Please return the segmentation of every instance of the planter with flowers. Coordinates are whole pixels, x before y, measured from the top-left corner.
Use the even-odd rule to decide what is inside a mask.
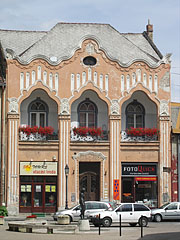
[[[75,127],[72,129],[71,136],[71,140],[80,141],[93,141],[98,139],[102,139],[103,137],[103,132],[101,128],[99,127],[100,128],[90,127],[91,128],[85,127]]]
[[[131,127],[131,128],[125,130],[127,131],[122,131],[122,141],[157,141],[158,139],[159,134],[159,130],[156,128],[136,128]]]
[[[20,140],[22,140],[23,142],[23,140],[27,141],[27,140],[31,141],[42,140],[46,140],[47,136],[53,135],[54,130],[51,126],[47,126],[43,128],[44,127],[33,126],[35,127],[25,126],[20,126],[19,129],[20,136]]]
[[[0,225],[3,225],[4,223],[4,217],[7,216],[8,216],[8,212],[5,206],[0,206]]]
[[[26,217],[26,220],[30,220],[33,221],[37,219],[37,216],[35,215],[30,215]]]

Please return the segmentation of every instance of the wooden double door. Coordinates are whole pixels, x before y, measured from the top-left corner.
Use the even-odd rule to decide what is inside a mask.
[[[100,200],[100,163],[97,162],[93,163],[86,163],[82,162],[84,163],[80,163],[79,170],[80,174],[79,175],[79,192],[84,188],[85,190],[84,195],[85,201],[90,201]]]

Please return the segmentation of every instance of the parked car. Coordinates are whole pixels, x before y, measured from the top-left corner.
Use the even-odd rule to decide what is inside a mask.
[[[167,203],[161,206],[160,208],[154,209],[151,210],[152,220],[156,221],[157,222],[161,222],[163,220],[173,220],[180,219],[180,202],[170,202],[172,203]]]
[[[91,212],[92,213],[97,211],[101,211],[101,212],[106,210],[115,208],[116,204],[115,202],[109,202],[91,201],[86,201],[85,204],[86,209],[85,212],[85,218],[88,218]],[[77,205],[69,209],[61,210],[62,211],[57,211],[53,216],[54,220],[57,220],[58,216],[61,215],[68,215],[70,217],[70,221],[78,221],[80,218],[80,213],[81,215],[80,208],[81,210],[80,204]]]
[[[111,226],[112,223],[118,223],[120,220],[120,214],[121,216],[121,222],[124,223],[129,223],[130,226],[135,226],[138,224],[137,223],[141,226],[147,226],[148,224],[148,222],[151,217],[151,212],[150,208],[149,208],[143,204],[135,203],[121,203],[120,205],[113,210],[109,210],[102,212],[101,211],[94,213],[90,214],[89,218],[92,223],[96,226],[99,226],[99,224],[104,225],[102,226],[107,227]],[[100,215],[100,223],[99,220],[99,213]]]

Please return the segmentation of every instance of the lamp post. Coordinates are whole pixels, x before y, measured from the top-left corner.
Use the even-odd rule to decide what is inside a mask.
[[[68,177],[69,171],[69,167],[66,163],[65,169],[66,181],[66,196],[65,209],[68,209]]]

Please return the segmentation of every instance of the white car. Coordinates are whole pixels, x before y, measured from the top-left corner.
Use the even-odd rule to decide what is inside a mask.
[[[153,209],[151,210],[152,220],[156,221],[157,222],[161,222],[163,220],[176,220],[180,219],[180,202],[170,202],[172,203],[167,203],[162,206],[161,207],[157,209]]]
[[[107,227],[111,226],[112,223],[119,223],[120,219],[120,214],[121,216],[121,222],[124,223],[129,223],[131,227],[132,226],[136,226],[138,224],[137,223],[141,226],[147,226],[148,224],[149,219],[151,219],[151,212],[150,208],[149,208],[143,204],[137,203],[121,203],[118,207],[113,210],[107,210],[103,212],[100,211],[92,214],[90,214],[89,218],[92,223],[96,226],[99,226],[99,224],[104,225],[102,226]],[[100,215],[100,222],[99,219],[99,213]]]
[[[116,203],[114,202],[109,202],[91,201],[86,201],[85,204],[85,209],[86,207],[85,214],[85,218],[89,217],[90,214],[94,212],[100,211],[104,211],[109,209],[113,209],[115,207]],[[81,210],[80,204],[77,205],[69,209],[62,210],[57,212],[53,215],[54,220],[57,220],[58,216],[61,215],[68,215],[70,217],[70,221],[76,221],[80,220],[80,215],[81,213],[80,208]]]

